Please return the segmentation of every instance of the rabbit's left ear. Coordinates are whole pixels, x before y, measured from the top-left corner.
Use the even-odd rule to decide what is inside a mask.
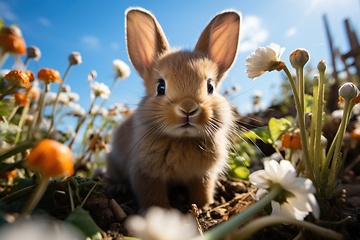
[[[234,11],[228,11],[219,14],[214,17],[204,30],[201,35],[195,47],[195,51],[200,51],[206,55],[218,65],[219,73],[218,79],[220,79],[232,65],[236,57],[237,50],[239,39],[241,17],[240,14]]]

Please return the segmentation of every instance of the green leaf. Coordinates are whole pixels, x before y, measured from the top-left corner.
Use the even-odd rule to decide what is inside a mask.
[[[85,235],[89,237],[93,240],[100,240],[102,239],[101,230],[94,221],[90,215],[89,212],[80,207],[77,207],[65,220],[65,222],[69,223],[81,230]]]
[[[10,115],[11,111],[12,113],[13,107],[14,109],[13,102],[9,99],[5,99],[0,101],[0,116],[5,116],[5,117],[9,115]]]
[[[270,143],[271,144],[272,142],[269,130],[269,127],[267,126],[263,127],[261,127],[253,129],[253,131],[262,141],[266,143]]]
[[[291,122],[284,118],[279,119],[273,118],[272,117],[269,121],[268,125],[269,127],[270,136],[273,142],[276,142],[284,132],[288,130],[291,126]]]
[[[250,173],[249,169],[243,166],[238,166],[240,167],[235,168],[233,171],[236,176],[237,177],[241,179],[248,179],[248,178],[250,174]]]
[[[255,132],[251,130],[248,131],[240,133],[240,137],[245,139],[262,140],[262,138]]]

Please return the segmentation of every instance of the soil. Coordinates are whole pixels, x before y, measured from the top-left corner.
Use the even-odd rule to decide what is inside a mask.
[[[254,197],[256,189],[247,181],[237,179],[227,178],[222,176],[217,183],[217,192],[215,198],[215,202],[203,209],[197,209],[196,206],[190,206],[179,208],[182,204],[183,199],[180,194],[175,193],[172,195],[173,205],[182,211],[186,214],[191,214],[197,220],[199,233],[203,233],[215,226],[227,220],[236,214],[243,211],[248,207],[255,202]],[[126,229],[125,224],[127,217],[138,212],[138,207],[134,196],[131,192],[126,190],[123,194],[113,197],[100,184],[92,193],[84,205],[84,209],[88,211],[97,224],[103,231],[103,235],[105,239],[121,240],[125,236],[131,236]],[[341,208],[343,216],[351,216],[351,219],[340,225],[330,225],[338,231],[342,232],[346,239],[360,239],[360,223],[359,219],[360,213],[359,206],[355,207],[353,204],[355,200],[353,195],[357,195],[356,198],[359,198],[358,186],[355,188],[349,188],[349,184],[342,185],[344,188],[351,189],[351,197],[339,196],[336,206]],[[293,239],[303,230],[291,225],[276,225],[261,230],[249,238],[251,240],[282,240]],[[64,211],[54,208],[55,217],[63,218],[57,214]],[[264,210],[252,218],[256,218],[267,214]],[[310,237],[305,234],[306,237],[301,239],[316,239],[312,236]]]

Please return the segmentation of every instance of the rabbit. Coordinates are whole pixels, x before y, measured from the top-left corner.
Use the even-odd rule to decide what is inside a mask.
[[[203,207],[213,202],[216,182],[219,176],[227,168],[228,149],[230,145],[230,136],[235,125],[234,116],[231,105],[227,99],[219,93],[220,84],[236,58],[239,38],[241,17],[240,13],[231,10],[223,12],[215,16],[202,32],[193,51],[171,49],[161,27],[151,12],[141,8],[131,8],[126,11],[126,40],[129,57],[132,64],[144,81],[146,93],[133,113],[114,130],[112,141],[111,150],[106,159],[106,180],[109,187],[113,189],[127,181],[135,195],[140,209],[145,210],[152,206],[171,208],[168,193],[171,186],[178,184],[185,186],[190,203]]]

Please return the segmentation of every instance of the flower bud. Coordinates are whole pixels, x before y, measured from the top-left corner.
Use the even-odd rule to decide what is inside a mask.
[[[290,57],[289,57],[291,65],[296,69],[299,68],[303,68],[308,61],[309,61],[310,57],[309,53],[306,49],[300,48],[295,50],[290,54]]]
[[[36,61],[38,61],[39,60],[41,56],[41,52],[39,48],[35,46],[29,46],[29,48],[28,46],[26,50],[27,52],[27,56],[28,58],[32,58]]]
[[[70,65],[77,65],[82,63],[82,58],[79,52],[73,52],[69,55],[68,59],[70,63]]]
[[[326,69],[326,65],[325,60],[320,60],[317,67],[319,71],[323,71],[323,73]]]
[[[91,82],[97,77],[97,72],[94,70],[92,70],[88,75],[88,81]]]
[[[340,87],[339,91],[339,96],[346,100],[350,100],[358,96],[359,94],[359,90],[353,83],[349,82],[348,82],[344,84]]]

